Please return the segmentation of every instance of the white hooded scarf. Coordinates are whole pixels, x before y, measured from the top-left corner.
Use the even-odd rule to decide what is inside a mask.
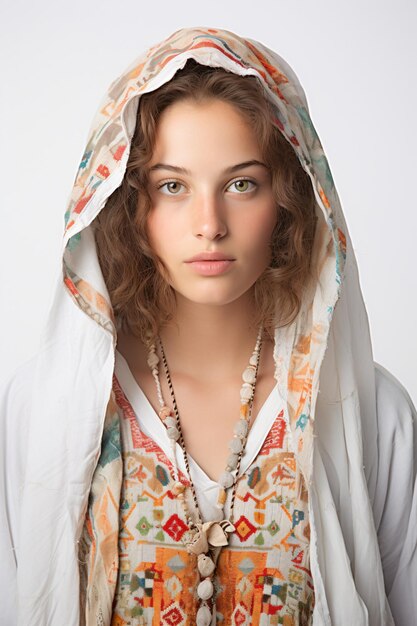
[[[416,411],[406,391],[392,375],[373,361],[368,319],[361,292],[354,252],[328,163],[310,116],[305,94],[293,70],[278,54],[256,41],[219,28],[182,28],[141,55],[110,87],[93,122],[65,216],[62,274],[56,284],[54,298],[36,356],[17,370],[2,389],[0,491],[0,626],[78,626],[80,622],[78,548],[92,477],[99,457],[104,420],[112,389],[117,334],[111,303],[98,260],[91,223],[124,178],[140,95],[159,88],[192,58],[205,65],[222,67],[237,74],[257,76],[275,107],[277,125],[294,149],[314,188],[318,221],[313,258],[321,272],[315,291],[290,327],[276,329],[274,358],[280,394],[287,404],[299,462],[308,488],[311,535],[310,558],[315,590],[314,626],[411,626],[417,623],[417,572]],[[106,626],[111,622],[111,589],[104,612]]]

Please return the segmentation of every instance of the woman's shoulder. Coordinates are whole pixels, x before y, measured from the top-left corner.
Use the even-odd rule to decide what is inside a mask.
[[[403,433],[411,428],[416,428],[417,424],[417,411],[409,393],[399,380],[388,370],[379,363],[374,362],[375,370],[375,378],[376,400],[378,424],[379,430],[383,429],[387,435],[391,435]]]
[[[416,611],[415,586],[417,567],[417,538],[415,529],[417,506],[417,412],[409,393],[397,378],[389,370],[375,362],[375,378],[378,436],[377,479],[372,504],[384,575],[386,593],[396,624],[411,624]]]

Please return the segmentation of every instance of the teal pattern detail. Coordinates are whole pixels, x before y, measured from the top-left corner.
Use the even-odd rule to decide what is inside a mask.
[[[167,472],[161,465],[157,465],[155,469],[156,471],[156,477],[160,483],[164,486],[168,485],[168,484],[170,480],[169,476]]]
[[[79,169],[84,169],[87,165],[90,158],[92,154],[93,150],[88,150],[90,151],[86,151],[83,156],[79,166]]]
[[[121,456],[121,447],[120,428],[118,416],[114,417],[110,426],[103,431],[101,453],[98,463],[102,468],[108,464]]]
[[[248,479],[248,485],[252,488],[254,488],[259,481],[261,477],[260,467],[255,467],[251,472]]]
[[[308,416],[304,413],[300,415],[300,416],[296,423],[296,428],[301,428],[302,431],[304,431],[305,427],[306,426],[308,421]]]
[[[81,233],[77,233],[70,238],[67,243],[67,246],[70,252],[73,252],[80,242],[81,240]]]
[[[295,510],[294,511],[292,517],[292,526],[293,528],[297,525],[302,521],[304,520],[304,512],[297,509]]]

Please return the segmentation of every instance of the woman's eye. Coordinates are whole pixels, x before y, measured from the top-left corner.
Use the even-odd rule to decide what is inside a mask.
[[[176,193],[175,190],[175,186],[180,187],[184,186],[183,185],[177,181],[167,181],[158,186],[158,190],[160,190],[164,187],[168,185],[171,190],[173,185],[174,187],[174,193],[169,193],[164,195],[178,195],[177,191]]]
[[[257,187],[257,183],[254,182],[248,179],[237,179],[229,185],[228,190],[231,186],[235,185],[235,189],[237,189],[239,193],[244,193],[252,190]],[[180,188],[184,186],[183,184],[178,181],[172,180],[170,181],[166,181],[158,186],[158,190],[162,190],[165,186],[169,191],[164,195],[178,195]],[[252,188],[248,187],[248,186],[252,185]]]
[[[243,192],[252,191],[254,187],[255,188],[256,188],[257,184],[252,181],[248,179],[239,179],[232,182],[231,185],[237,185],[237,187],[236,188],[240,191],[238,192]],[[253,187],[252,189],[248,189],[247,184],[252,185]]]

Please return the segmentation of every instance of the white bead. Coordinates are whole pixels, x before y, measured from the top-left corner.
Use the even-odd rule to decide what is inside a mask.
[[[243,448],[243,443],[241,439],[239,438],[235,438],[231,440],[229,444],[229,448],[233,453],[238,454]]]
[[[204,581],[200,582],[197,588],[197,595],[203,600],[208,600],[213,595],[214,589],[213,585],[210,579],[205,579]]]
[[[235,424],[234,429],[234,433],[238,436],[243,438],[246,437],[248,430],[248,423],[246,419],[239,419],[239,421]]]
[[[152,370],[159,362],[159,358],[157,354],[155,353],[150,353],[147,360],[149,366]]]
[[[240,397],[242,401],[247,401],[251,398],[253,390],[252,386],[248,383],[244,383],[242,386],[240,393]]]
[[[242,378],[244,382],[250,383],[254,383],[255,381],[255,368],[251,366],[248,366],[244,371],[242,375]]]
[[[175,441],[179,439],[180,434],[177,428],[175,427],[171,427],[167,429],[167,433],[169,438],[175,440]]]
[[[256,366],[257,362],[257,354],[253,354],[250,358],[249,363],[254,366]]]
[[[227,460],[227,465],[234,469],[237,467],[238,457],[238,455],[236,454],[230,454]]]
[[[210,626],[212,619],[212,615],[209,609],[206,605],[202,605],[198,610],[196,616],[196,622],[197,626]]]
[[[231,486],[232,486],[234,479],[233,475],[229,472],[228,471],[224,471],[220,477],[218,482],[222,487],[227,488]]]
[[[204,554],[198,554],[198,569],[201,575],[205,577],[210,576],[213,572],[215,568],[215,565],[212,559],[208,555]]]
[[[177,426],[177,420],[173,417],[167,417],[164,421],[164,422],[167,427],[167,428],[172,427],[176,428]]]

